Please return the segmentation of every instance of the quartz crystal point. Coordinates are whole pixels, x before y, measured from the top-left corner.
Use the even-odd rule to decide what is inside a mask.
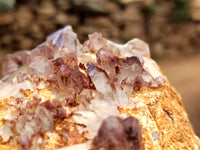
[[[139,122],[136,118],[132,117],[127,118],[123,120],[123,119],[116,117],[111,116],[106,119],[103,122],[99,130],[98,135],[94,138],[92,146],[94,146],[91,148],[96,150],[96,149],[115,150],[144,150],[144,146],[142,142],[142,133],[141,128],[139,124]]]
[[[24,65],[28,62],[28,56],[29,56],[31,52],[29,51],[21,51],[17,52],[15,54],[11,54],[7,55],[2,66],[2,72],[5,77],[7,75],[10,74],[18,69]]]
[[[71,150],[75,149],[88,150],[141,150],[145,149],[149,150],[188,149],[199,150],[199,140],[195,135],[190,125],[180,97],[170,84],[160,70],[156,63],[151,59],[148,44],[138,39],[134,39],[124,44],[117,44],[104,38],[100,33],[96,33],[90,34],[88,40],[81,44],[70,26],[66,26],[49,36],[46,41],[31,51],[22,51],[8,55],[3,63],[2,71],[4,76],[0,84],[0,150],[16,149],[29,150],[35,149],[48,150],[56,149],[63,150]]]

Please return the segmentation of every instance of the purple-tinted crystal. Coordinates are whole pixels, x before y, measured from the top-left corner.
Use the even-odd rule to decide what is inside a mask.
[[[93,142],[92,147],[93,150],[99,149],[112,150],[144,150],[144,146],[142,142],[142,133],[141,128],[137,119],[133,117],[131,117],[124,119],[124,120],[117,117],[111,116],[106,119],[103,122],[98,132],[98,135],[94,138]]]
[[[18,69],[24,65],[28,62],[28,57],[30,56],[31,52],[29,51],[18,51],[20,52],[15,52],[17,53],[7,55],[4,61],[3,62],[2,67],[2,71],[3,75],[5,75],[10,74],[14,72]]]
[[[108,81],[108,79],[105,73],[106,72],[104,72],[97,67],[94,63],[91,63],[88,68],[87,71],[97,91],[100,92],[106,96],[112,93],[112,89]]]
[[[54,67],[51,61],[46,58],[47,57],[42,56],[38,56],[36,57],[32,60],[28,66],[27,71],[27,73],[36,75],[37,76],[42,77],[46,77],[52,75],[53,75],[54,71]]]
[[[115,64],[112,52],[104,48],[102,48],[97,52],[96,56],[97,58],[97,62],[100,67],[104,70],[105,70],[107,74],[110,78],[114,77],[115,73],[116,75]]]

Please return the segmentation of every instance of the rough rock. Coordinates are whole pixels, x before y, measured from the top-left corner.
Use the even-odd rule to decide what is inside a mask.
[[[55,149],[59,148],[64,149],[73,149],[78,147],[80,149],[111,149],[115,150],[122,149],[153,150],[162,149],[166,150],[171,149],[199,149],[199,139],[195,135],[191,127],[179,95],[169,83],[167,79],[162,73],[157,65],[150,57],[150,52],[148,44],[138,39],[133,39],[124,44],[117,44],[105,38],[99,33],[90,34],[88,40],[81,44],[71,26],[67,26],[47,37],[46,41],[31,51],[24,51],[20,53],[16,53],[8,56],[4,64],[4,72],[5,76],[0,85],[0,137],[0,149],[7,149],[11,148],[22,149]]]
[[[199,46],[197,39],[199,34],[197,33],[192,33],[188,34],[189,30],[193,29],[198,31],[198,25],[196,21],[192,20],[182,23],[177,23],[169,22],[171,12],[174,6],[174,1],[166,2],[168,1],[161,1],[156,4],[157,12],[150,16],[144,13],[143,8],[152,6],[152,0],[103,0],[99,1],[95,0],[72,0],[68,1],[64,0],[52,1],[54,0],[34,1],[27,1],[23,0],[16,3],[14,8],[8,12],[1,12],[0,23],[1,29],[0,33],[2,38],[0,41],[1,50],[7,53],[12,50],[30,50],[44,41],[46,36],[67,24],[72,25],[78,35],[81,42],[85,41],[87,39],[87,35],[96,31],[101,32],[103,36],[117,42],[122,43],[132,39],[132,37],[136,37],[146,41],[151,42],[151,46],[161,41],[164,47],[168,48],[167,42],[168,36],[175,32],[179,35],[186,38],[188,42],[181,48],[171,45],[170,49],[174,49],[180,55],[185,55],[184,51],[190,51],[192,54],[198,52]],[[162,58],[170,57],[171,52],[169,53],[164,50],[163,53]],[[198,9],[195,3],[194,8],[194,14],[198,15]],[[158,55],[155,52],[156,58],[162,55]],[[9,36],[9,40],[5,40],[7,36]],[[3,0],[3,3],[7,3],[8,1]],[[185,30],[181,28],[185,26]],[[191,27],[188,23],[193,25]],[[190,9],[193,9],[192,5]],[[185,31],[187,32],[180,32]]]
[[[190,3],[191,7],[192,19],[196,21],[200,21],[200,2],[198,0],[195,0],[191,1],[191,5]]]
[[[32,25],[32,23],[34,19],[34,17],[30,9],[25,7],[19,7],[17,13],[15,15],[16,21],[18,22],[18,26],[21,28],[28,28],[31,23]]]
[[[39,14],[40,15],[45,18],[48,17],[46,18],[51,18],[55,16],[57,11],[56,12],[56,8],[52,5],[54,4],[50,3],[46,0],[44,0],[40,6],[40,8],[38,12]]]
[[[0,20],[0,25],[2,26],[3,25],[4,26],[12,24],[14,21],[14,15],[12,13],[6,12],[1,12],[0,15],[1,15]]]

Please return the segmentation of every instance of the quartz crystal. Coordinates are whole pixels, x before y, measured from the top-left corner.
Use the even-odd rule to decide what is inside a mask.
[[[17,52],[15,54],[11,54],[7,55],[2,66],[2,72],[4,76],[10,74],[18,69],[24,65],[28,62],[28,57],[29,57],[31,52],[29,51],[21,51]]]
[[[93,144],[93,148],[91,149],[97,149],[116,150],[144,150],[144,147],[142,141],[141,126],[140,128],[139,122],[136,118],[130,117],[123,120],[117,117],[116,117],[111,116],[106,119],[103,122],[99,130],[98,134],[94,139]]]
[[[90,34],[88,40],[81,44],[70,26],[67,26],[47,37],[46,41],[31,51],[21,51],[7,56],[3,64],[3,71],[4,77],[0,84],[0,149],[5,149],[13,148],[20,149],[63,149],[80,149],[84,150],[89,149],[100,150],[135,150],[152,149],[160,149],[163,144],[162,137],[166,139],[172,134],[168,129],[173,130],[182,120],[186,123],[188,123],[187,127],[190,128],[187,118],[178,119],[174,119],[173,127],[157,127],[160,123],[157,119],[164,118],[172,113],[177,113],[164,108],[170,106],[174,97],[178,99],[164,76],[155,62],[151,59],[148,44],[138,39],[131,40],[124,44],[117,44],[104,38],[100,33],[96,33]],[[178,106],[181,105],[178,112],[182,110],[179,114],[184,114],[184,110],[179,99]],[[194,142],[193,149],[196,149],[197,145],[195,139],[191,138]],[[171,99],[163,104],[166,98]],[[158,107],[161,111],[156,111]],[[155,141],[155,133],[157,138]],[[1,145],[6,146],[2,148]]]
[[[123,45],[116,44],[102,37],[101,33],[94,33],[89,36],[89,40],[85,42],[81,45],[76,35],[72,30],[71,26],[66,26],[66,27],[49,36],[46,42],[40,45],[31,52],[23,51],[10,55],[8,55],[7,59],[3,65],[3,69],[4,75],[12,73],[22,66],[28,63],[27,72],[29,74],[33,74],[39,77],[43,77],[47,78],[54,75],[54,67],[56,67],[56,64],[52,64],[59,58],[64,60],[61,65],[57,73],[63,76],[69,76],[70,72],[73,72],[72,69],[83,63],[89,61],[83,60],[88,58],[83,56],[88,53],[92,53],[96,54],[94,59],[91,65],[87,64],[82,64],[89,68],[84,68],[86,73],[90,76],[86,76],[91,79],[98,91],[98,85],[94,82],[108,82],[105,80],[114,80],[109,83],[101,86],[113,86],[116,82],[122,83],[122,81],[131,82],[131,84],[135,84],[136,78],[142,78],[138,81],[141,85],[164,85],[164,78],[157,68],[154,63],[146,58],[149,54],[149,49],[148,45],[144,42],[138,39],[134,39],[130,41]],[[100,75],[103,79],[98,80]],[[162,80],[159,80],[158,77],[163,78]],[[92,69],[99,70],[94,72]],[[115,90],[115,87],[112,87],[112,90]],[[103,92],[102,88],[99,92]],[[77,61],[82,59],[82,62]],[[149,82],[148,84],[144,83]]]
[[[12,135],[13,137],[13,133],[10,127],[6,122],[0,129],[0,136],[2,137],[3,141],[3,142],[7,142],[11,137]]]

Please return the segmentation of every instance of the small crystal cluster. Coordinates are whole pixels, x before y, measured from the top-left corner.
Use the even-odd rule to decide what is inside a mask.
[[[69,122],[74,123],[76,127],[87,139],[92,140],[97,134],[97,132],[103,120],[111,115],[120,116],[118,108],[123,108],[134,107],[137,100],[132,96],[134,92],[143,87],[155,88],[165,85],[165,78],[160,72],[158,66],[149,58],[149,48],[147,44],[138,39],[134,39],[123,45],[114,43],[104,38],[98,33],[89,34],[89,40],[81,44],[70,26],[66,27],[56,32],[48,37],[45,43],[40,45],[31,51],[22,51],[7,56],[6,60],[3,64],[3,74],[5,75],[0,86],[0,94],[1,104],[6,98],[6,106],[5,111],[9,114],[3,117],[3,126],[1,126],[0,132],[3,142],[10,142],[11,145],[19,142],[22,148],[32,147],[44,147],[45,143],[42,139],[47,131],[53,132],[58,119],[62,120],[67,118]]]
[[[76,34],[72,30],[70,26],[67,26],[48,37],[46,42],[40,45],[32,51],[23,51],[7,56],[7,59],[3,65],[3,72],[6,78],[16,70],[25,72],[30,75],[34,75],[41,78],[60,80],[59,84],[63,84],[75,89],[73,93],[80,93],[83,88],[89,88],[92,86],[99,92],[106,97],[112,97],[120,107],[123,107],[134,90],[140,89],[142,87],[157,87],[165,84],[165,78],[159,71],[158,66],[153,61],[149,59],[149,48],[147,44],[138,39],[134,39],[123,45],[116,44],[104,38],[98,33],[89,34],[89,40],[82,45],[77,38]],[[67,81],[63,79],[67,77]]]

